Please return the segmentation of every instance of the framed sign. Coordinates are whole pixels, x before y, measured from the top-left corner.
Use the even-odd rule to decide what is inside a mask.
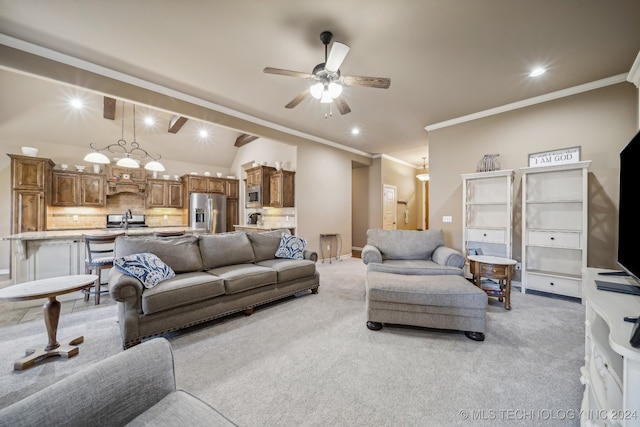
[[[528,159],[528,167],[547,166],[571,163],[576,163],[580,161],[581,153],[581,147],[578,146],[550,151],[529,154]]]

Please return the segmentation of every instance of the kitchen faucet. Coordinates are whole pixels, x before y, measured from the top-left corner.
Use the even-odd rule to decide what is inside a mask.
[[[131,209],[127,209],[124,214],[122,219],[121,223],[124,224],[124,230],[126,230],[128,229],[129,219],[132,219],[132,214]]]

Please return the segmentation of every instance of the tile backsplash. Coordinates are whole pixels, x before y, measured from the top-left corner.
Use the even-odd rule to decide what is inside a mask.
[[[167,208],[161,208],[145,209],[145,197],[135,194],[122,193],[117,195],[107,197],[107,201],[105,207],[69,207],[47,206],[47,229],[51,230],[60,229],[104,228],[106,224],[106,215],[111,214],[121,214],[130,208],[133,214],[146,214],[146,222],[150,227],[179,226],[187,225],[187,215],[185,209]]]

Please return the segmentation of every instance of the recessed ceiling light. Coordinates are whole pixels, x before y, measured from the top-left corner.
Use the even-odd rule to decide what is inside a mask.
[[[539,67],[532,70],[529,75],[531,77],[536,77],[541,75],[545,73],[546,71],[546,69],[542,67]]]
[[[355,135],[359,134],[360,133],[360,129],[358,128],[353,128],[351,131],[352,134]]]
[[[199,136],[202,138],[207,138],[208,136],[208,131],[206,129],[203,129],[199,130]]]
[[[70,104],[73,108],[78,109],[79,109],[83,108],[83,104],[84,105],[81,99],[77,98],[73,98],[70,100]]]
[[[147,115],[146,117],[145,115],[144,121],[145,125],[149,126],[153,126],[155,124],[155,120],[153,116]]]

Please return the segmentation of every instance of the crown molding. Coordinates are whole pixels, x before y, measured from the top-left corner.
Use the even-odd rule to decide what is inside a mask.
[[[640,89],[640,52],[639,52],[629,72],[626,80],[632,83],[638,88]]]
[[[627,74],[620,74],[611,77],[580,85],[512,103],[445,121],[425,126],[427,132],[438,129],[455,125],[474,120],[499,114],[518,109],[585,92],[620,83],[627,80]]]

